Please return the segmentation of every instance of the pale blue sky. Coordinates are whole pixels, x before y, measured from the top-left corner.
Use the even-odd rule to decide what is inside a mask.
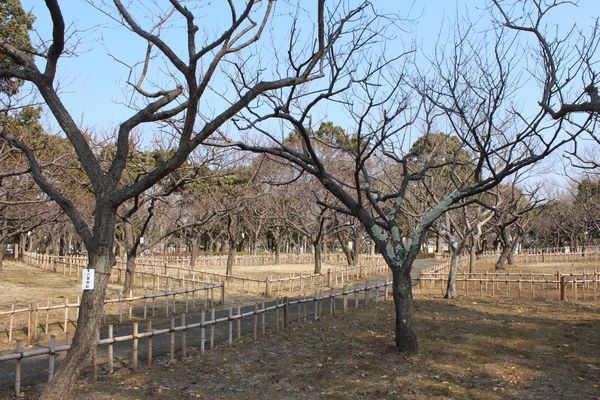
[[[74,24],[81,32],[82,42],[78,49],[80,55],[76,58],[63,59],[59,65],[60,82],[64,89],[64,102],[77,120],[83,119],[85,125],[94,127],[99,130],[108,130],[130,115],[131,111],[117,103],[124,100],[122,88],[127,77],[128,70],[108,54],[108,49],[98,41],[102,37],[110,48],[110,52],[119,59],[140,60],[145,49],[145,44],[127,31],[113,29],[117,25],[100,12],[92,7],[85,0],[64,0],[60,2],[68,25]],[[415,27],[415,36],[422,45],[418,46],[426,54],[431,54],[442,23],[447,27],[452,26],[458,8],[460,16],[468,13],[474,20],[483,13],[482,7],[487,3],[482,0],[455,0],[397,1],[374,0],[373,4],[379,10],[419,19]],[[563,7],[561,14],[552,16],[554,21],[559,21],[562,27],[570,27],[575,20],[590,25],[593,17],[600,15],[600,2],[596,0],[582,0],[579,7]],[[22,0],[24,7],[32,10],[37,17],[36,25],[44,35],[48,35],[50,31],[47,12],[42,0]],[[401,34],[400,38],[408,44],[414,38],[408,34]],[[302,5],[308,8],[317,2],[302,1]],[[191,2],[187,4],[202,4],[207,2]],[[484,17],[483,21],[487,22],[490,18]],[[206,21],[207,26],[214,21]]]

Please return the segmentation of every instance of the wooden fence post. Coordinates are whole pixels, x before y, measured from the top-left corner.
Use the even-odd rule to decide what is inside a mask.
[[[205,321],[206,323],[206,312],[202,309],[201,316],[201,354],[203,355],[205,354],[206,334]]]
[[[387,301],[389,296],[389,283],[387,275],[385,278],[385,285],[384,300]],[[419,281],[419,288],[420,286],[420,279]],[[468,288],[467,290],[467,297],[468,295]],[[468,281],[467,284],[468,286]]]
[[[175,324],[174,317],[170,317],[170,363],[173,363],[175,360],[175,332],[174,327],[175,329]]]
[[[186,333],[187,329],[182,330],[182,357],[186,358],[187,356],[187,346]],[[181,323],[183,327],[186,327],[186,314],[182,312],[181,319]]]
[[[239,303],[237,306],[237,317],[238,315],[237,324],[237,337],[239,341],[241,338],[241,306]]]
[[[228,345],[231,346],[233,341],[233,308],[231,305],[229,308],[228,327]]]
[[[55,351],[56,341],[56,337],[55,335],[51,335],[49,353],[49,360],[48,377],[48,381],[49,383],[52,379],[54,374],[55,364],[55,359],[56,355]]]
[[[34,301],[29,304],[29,319],[27,329],[27,338],[28,340],[32,340],[35,336],[35,332],[37,329],[37,320],[38,314],[37,303],[38,302]]]
[[[20,391],[21,385],[21,370],[22,360],[23,359],[19,358],[16,360],[15,381],[15,393],[16,397],[21,395]],[[16,342],[16,353],[22,353],[22,346],[21,339],[17,339]]]
[[[289,329],[289,299],[288,297],[284,297],[283,302],[284,300],[283,317],[284,329]]]
[[[343,290],[343,312],[346,313],[347,313],[348,309],[348,285],[344,285]]]
[[[215,324],[213,323],[211,324],[210,335],[210,349],[212,350],[214,347],[214,332]],[[214,321],[215,319],[215,308],[212,308],[211,311],[211,321]]]
[[[108,344],[108,369],[109,373],[113,373],[114,371],[114,346],[112,342]],[[108,325],[108,338],[113,340],[114,336],[113,325]]]
[[[133,324],[133,331],[132,352],[132,369],[135,373],[136,372],[138,368],[138,331],[139,327],[137,322]]]
[[[560,279],[560,300],[566,300],[566,276],[561,276]]]
[[[263,337],[266,333],[265,318],[265,310],[264,312],[265,307],[265,303],[264,300],[261,304],[261,311],[262,309],[261,318],[261,330]]]
[[[147,346],[148,348],[147,353],[147,363],[149,367],[152,363],[153,338],[152,336],[148,336],[148,341]],[[147,332],[153,331],[152,330],[152,321],[148,319],[147,324]]]
[[[265,280],[265,297],[270,297],[271,295],[271,277],[266,277]]]
[[[314,319],[315,321],[319,319],[319,308],[318,293],[316,290],[314,293]]]
[[[8,339],[10,343],[12,340],[13,325],[14,319],[14,304],[13,302],[11,306],[11,310],[9,326]]]
[[[329,312],[330,317],[333,317],[335,314],[335,298],[333,294],[333,288],[330,287],[329,290],[329,296],[328,296],[330,300],[330,308],[329,306],[330,314]]]

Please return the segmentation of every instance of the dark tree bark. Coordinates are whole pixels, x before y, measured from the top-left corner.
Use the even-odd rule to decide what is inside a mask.
[[[56,77],[65,73],[58,68],[61,55],[71,54],[69,46],[75,46],[66,35],[66,24],[57,0],[46,0],[46,7],[52,20],[52,37],[42,37],[43,41],[35,51],[25,51],[0,38],[0,52],[18,67],[0,67],[0,77],[21,79],[31,83],[73,147],[94,195],[93,222],[89,222],[73,200],[47,180],[33,150],[13,132],[3,127],[0,137],[25,154],[35,182],[70,218],[89,254],[88,268],[96,270],[95,288],[84,292],[73,343],[65,360],[43,392],[41,399],[64,399],[85,366],[96,342],[108,278],[115,261],[113,250],[117,209],[126,201],[148,190],[184,163],[195,149],[243,109],[268,92],[317,80],[323,76],[322,60],[334,50],[334,45],[340,36],[324,37],[325,22],[324,0],[318,0],[314,30],[317,44],[311,51],[304,51],[311,46],[296,40],[290,41],[290,54],[296,54],[295,45],[303,49],[301,58],[292,57],[294,66],[288,75],[278,68],[270,77],[265,69],[248,70],[234,61],[255,56],[254,44],[259,41],[270,20],[275,2],[248,1],[238,10],[233,2],[226,3],[231,15],[230,24],[210,38],[208,30],[197,29],[194,14],[177,0],[170,1],[172,11],[154,10],[144,16],[156,14],[158,22],[132,15],[136,7],[127,8],[120,0],[114,0],[114,20],[122,23],[125,30],[146,41],[150,50],[142,63],[135,63],[131,76],[140,78],[130,84],[131,92],[126,95],[132,110],[130,118],[117,124],[114,135],[114,157],[110,160],[99,160],[85,128],[78,125],[63,103],[57,90]],[[131,151],[132,132],[143,125],[150,126],[157,123],[160,132],[171,127],[176,148],[164,161],[131,184],[121,179]],[[234,75],[244,75],[244,85],[229,84],[229,79],[222,80],[229,88],[225,101],[209,111],[212,115],[201,115],[200,105],[211,101],[209,88],[223,67]],[[184,22],[181,49],[173,49],[156,34],[162,25],[170,23],[172,17]],[[155,88],[155,82],[164,82],[172,87]],[[156,61],[162,68],[152,68]],[[149,77],[148,71],[158,75]],[[216,93],[221,101],[223,93]],[[148,30],[141,24],[149,24]]]
[[[395,341],[396,347],[400,352],[417,353],[419,349],[417,337],[414,327],[414,320],[415,316],[414,309],[414,301],[412,291],[412,281],[410,275],[410,267],[404,266],[393,270],[393,294],[396,313],[396,324]]]

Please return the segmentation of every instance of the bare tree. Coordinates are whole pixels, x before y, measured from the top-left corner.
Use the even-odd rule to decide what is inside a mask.
[[[536,56],[543,73],[531,76],[541,84],[542,92],[539,103],[544,112],[553,119],[558,121],[575,113],[582,113],[585,118],[595,120],[600,112],[600,97],[598,93],[598,78],[597,64],[598,41],[600,37],[600,19],[596,18],[590,30],[584,31],[582,27],[572,26],[567,37],[553,37],[548,35],[549,28],[545,20],[546,15],[555,9],[560,12],[561,7],[577,5],[577,2],[563,0],[534,0],[530,1],[508,0],[492,0],[497,16],[496,21],[508,29],[531,36],[534,42],[530,44],[531,54]],[[589,129],[589,120],[582,125]],[[588,101],[584,101],[587,96]]]
[[[321,198],[320,203],[342,213],[354,216],[361,222],[391,269],[394,278],[393,291],[396,308],[396,346],[401,351],[416,352],[418,347],[414,326],[414,309],[410,273],[413,263],[433,223],[446,212],[472,204],[472,197],[498,186],[505,178],[535,163],[574,140],[593,120],[592,116],[572,127],[567,136],[563,135],[571,112],[580,111],[567,107],[564,113],[556,114],[549,108],[555,97],[542,91],[540,112],[529,119],[515,111],[513,100],[521,86],[518,78],[522,75],[515,60],[524,58],[518,43],[505,27],[499,25],[492,39],[478,37],[470,29],[458,30],[448,53],[439,50],[433,60],[429,76],[400,70],[401,55],[394,59],[366,57],[372,61],[362,70],[356,69],[353,60],[371,53],[374,37],[362,32],[365,38],[361,45],[350,47],[343,57],[331,57],[327,60],[329,84],[302,95],[293,89],[279,91],[287,110],[258,119],[252,116],[251,109],[246,114],[247,128],[256,130],[270,139],[267,145],[238,141],[228,143],[245,150],[270,154],[281,158],[297,168],[299,173],[313,174],[341,205],[331,204]],[[322,143],[311,126],[311,114],[323,103],[328,101],[347,104],[348,113],[355,123],[351,129],[356,138],[346,146],[333,143],[329,144],[343,150],[353,168],[352,179],[347,180],[335,174],[319,153],[316,143]],[[432,207],[422,211],[419,222],[413,232],[404,231],[399,221],[403,212],[416,207],[407,194],[411,185],[428,175],[447,167],[456,171],[466,163],[469,167],[469,176],[457,179],[450,173],[453,190]],[[459,138],[462,148],[469,155],[469,161],[438,161],[434,158],[416,165],[413,160],[418,154],[407,151],[414,139],[434,130],[436,126],[448,127],[449,133]],[[302,139],[302,149],[297,149],[289,145],[277,132],[289,131],[291,127]],[[543,64],[535,72],[543,82],[553,77]],[[285,127],[271,130],[264,121],[278,119]],[[394,169],[396,180],[382,179],[382,171]],[[581,57],[578,65],[584,65],[587,60]],[[550,49],[549,57],[558,53]],[[581,111],[596,112],[583,107]],[[546,52],[541,39],[542,53]],[[354,83],[349,90],[348,82]]]
[[[476,241],[475,237],[482,226],[486,224],[494,215],[493,211],[487,206],[484,207],[480,204],[474,203],[459,209],[445,213],[444,218],[440,218],[432,227],[444,240],[449,246],[451,250],[451,258],[446,291],[445,298],[452,299],[458,297],[456,293],[456,278],[458,270],[460,258],[465,248],[467,248],[470,241]]]
[[[500,186],[498,192],[499,204],[494,207],[495,213],[493,221],[493,228],[496,233],[496,240],[502,249],[499,257],[495,265],[495,270],[504,270],[505,263],[513,264],[513,256],[525,233],[526,226],[531,220],[531,214],[539,205],[543,200],[538,197],[538,187],[530,189],[518,187],[515,180],[507,184]]]
[[[344,25],[358,26],[367,22],[358,15],[366,8],[364,4],[355,9],[336,9],[334,14],[325,15],[323,0],[317,2],[312,25],[288,42],[289,59],[277,59],[275,68],[267,68],[268,60],[261,58],[260,44],[272,20],[275,7],[290,7],[274,1],[249,0],[239,9],[232,1],[213,11],[219,14],[215,18],[227,15],[229,20],[213,31],[199,29],[196,22],[198,9],[189,9],[177,0],[170,1],[171,10],[163,11],[157,3],[147,4],[151,9],[137,9],[127,6],[120,0],[114,0],[112,10],[101,4],[102,10],[124,26],[124,31],[144,40],[147,44],[146,58],[132,68],[128,93],[131,116],[118,124],[112,140],[116,148],[114,156],[107,165],[101,164],[82,128],[64,105],[58,88],[59,60],[74,44],[66,30],[67,25],[57,0],[45,0],[53,26],[51,36],[34,46],[34,50],[20,48],[4,40],[0,42],[0,53],[10,58],[17,66],[0,68],[0,77],[21,79],[31,83],[72,145],[93,188],[94,198],[94,218],[91,224],[86,221],[74,202],[45,178],[44,171],[30,147],[17,133],[4,128],[0,136],[26,154],[35,181],[46,194],[55,200],[72,221],[88,252],[90,269],[96,270],[95,287],[83,294],[76,333],[66,359],[42,394],[43,400],[64,398],[85,366],[97,337],[105,291],[111,269],[115,262],[113,251],[116,212],[121,204],[150,188],[182,164],[193,150],[224,125],[242,109],[249,106],[257,116],[266,93],[286,87],[300,88],[304,84],[323,77],[323,58],[335,52],[335,42],[353,39],[343,35]],[[130,135],[141,125],[172,136],[176,151],[167,159],[139,180],[130,184],[122,184],[121,178],[130,152]],[[287,11],[282,9],[281,16],[290,15],[291,33],[295,33],[294,21],[306,16],[305,9],[299,8]],[[340,34],[332,36],[324,36],[325,26],[337,26]],[[180,35],[167,41],[161,37],[163,26],[169,26],[169,35]],[[220,78],[229,74],[240,79],[234,81]]]

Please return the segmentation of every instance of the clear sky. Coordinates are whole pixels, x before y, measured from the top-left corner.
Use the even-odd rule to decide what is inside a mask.
[[[126,101],[122,89],[127,78],[128,69],[115,59],[126,60],[131,63],[141,60],[145,50],[145,44],[134,35],[121,29],[116,29],[116,24],[84,0],[64,0],[60,2],[68,26],[75,26],[80,32],[81,42],[77,50],[77,56],[62,60],[59,65],[60,82],[64,92],[64,101],[74,117],[84,121],[84,125],[94,127],[99,130],[109,130],[121,121],[131,115],[131,111],[119,103]],[[462,17],[468,13],[472,19],[476,19],[484,13],[483,7],[487,3],[482,0],[450,0],[404,1],[374,0],[373,4],[379,10],[419,19],[414,27],[414,33],[399,34],[399,39],[409,44],[415,37],[423,54],[432,54],[441,26],[450,27],[456,18],[457,11]],[[570,27],[575,20],[590,26],[593,17],[600,15],[600,2],[596,0],[582,0],[579,7],[563,7],[560,14],[551,17],[563,27]],[[22,0],[24,7],[33,11],[37,18],[36,26],[42,35],[48,37],[50,30],[48,14],[42,0]],[[307,8],[314,7],[314,2],[304,0],[301,5]],[[209,27],[214,21],[200,19],[199,24],[204,22]],[[204,1],[186,3],[204,6]],[[483,17],[482,21],[487,25],[488,17]],[[211,2],[217,4],[219,0]]]

